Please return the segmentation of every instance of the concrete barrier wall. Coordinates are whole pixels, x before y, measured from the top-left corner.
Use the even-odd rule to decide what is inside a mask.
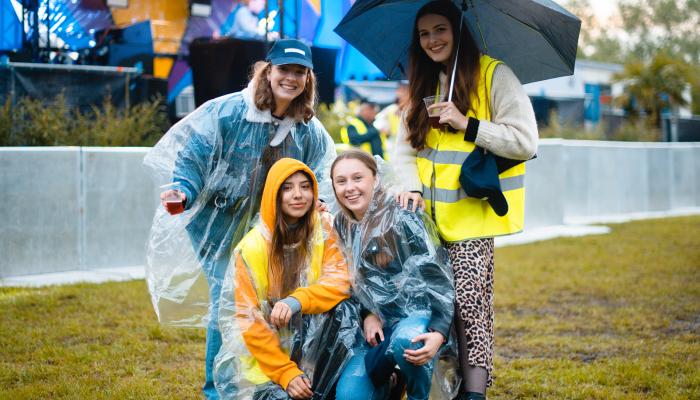
[[[0,148],[0,184],[4,187],[0,212],[0,278],[40,273],[144,265],[146,240],[157,202],[157,193],[142,164],[147,148],[131,149],[62,147],[38,148]]]
[[[567,171],[562,149],[561,141],[552,140],[539,147],[537,158],[527,162],[525,183],[526,187],[526,229],[546,226],[559,225],[563,223],[565,212],[564,203],[559,200],[567,182]]]
[[[2,277],[68,270],[75,269],[80,263],[80,210],[79,206],[80,178],[80,156],[78,148],[53,148],[13,149],[0,149],[0,186],[2,190],[0,213],[0,273]]]
[[[3,206],[0,211],[0,278],[41,273],[143,265],[145,260],[145,244],[159,195],[142,163],[147,148],[99,148],[53,147],[49,148],[0,148],[0,184],[3,189]],[[559,225],[568,221],[583,220],[608,215],[675,210],[690,207],[700,207],[700,143],[634,143],[575,141],[550,139],[541,141],[537,158],[527,163],[526,186],[526,228]]]
[[[565,220],[582,220],[611,215],[664,211],[668,211],[700,206],[700,144],[599,142],[591,141],[560,141],[562,148],[562,156],[566,171],[566,184],[560,200],[564,202],[564,212]],[[554,145],[543,139],[543,147]],[[527,190],[539,190],[529,186]]]
[[[109,149],[95,148],[84,148],[82,155],[83,163],[85,240],[84,247],[84,265],[88,268],[98,268],[145,265],[145,244],[156,206],[153,200],[157,195],[153,183],[143,165],[143,158],[147,149],[122,150],[118,152]]]

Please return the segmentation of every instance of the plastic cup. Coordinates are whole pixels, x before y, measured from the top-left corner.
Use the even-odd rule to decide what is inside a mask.
[[[166,189],[164,193],[163,201],[164,201],[166,210],[172,215],[176,215],[182,213],[184,210],[184,202],[182,198],[180,189],[178,184],[175,183],[161,186],[161,188]]]
[[[442,102],[443,100],[442,96],[430,96],[423,98],[428,114],[431,128],[440,128],[443,126],[439,122],[441,110],[439,107],[431,109],[427,109],[434,104]]]

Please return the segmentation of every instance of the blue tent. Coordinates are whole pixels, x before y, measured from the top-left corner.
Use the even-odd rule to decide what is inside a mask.
[[[0,51],[18,51],[22,46],[22,28],[21,23],[16,13],[10,0],[0,0]]]

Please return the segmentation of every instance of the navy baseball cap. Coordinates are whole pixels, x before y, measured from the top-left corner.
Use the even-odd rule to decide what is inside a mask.
[[[462,165],[459,180],[461,185],[467,196],[486,200],[498,216],[503,216],[507,214],[509,206],[506,199],[501,190],[496,156],[480,147],[476,146]]]
[[[307,45],[300,41],[295,39],[283,39],[275,42],[267,55],[266,60],[271,62],[274,65],[298,64],[304,66],[313,70],[312,56],[311,49]]]

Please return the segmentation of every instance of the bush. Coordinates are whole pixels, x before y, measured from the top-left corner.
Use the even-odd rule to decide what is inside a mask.
[[[609,139],[619,141],[634,141],[655,142],[661,140],[661,130],[657,127],[655,127],[643,119],[636,118],[638,119],[628,119],[616,130],[609,135]]]
[[[167,129],[169,125],[162,98],[155,98],[151,101],[135,105],[127,109],[119,109],[112,104],[110,98],[106,98],[101,106],[92,106],[90,111],[82,113],[69,107],[64,96],[60,94],[52,100],[47,102],[26,97],[21,99],[13,106],[8,98],[0,110],[0,146],[152,146]]]
[[[547,126],[539,128],[539,138],[558,138],[569,139],[592,140],[604,140],[605,136],[603,131],[602,124],[600,124],[593,130],[587,130],[580,126],[576,126],[571,124],[561,124],[556,112],[552,111],[550,115],[549,122]]]
[[[340,136],[341,128],[347,125],[348,117],[354,115],[353,110],[356,105],[352,102],[347,104],[337,99],[333,104],[327,104],[323,103],[318,106],[316,112],[317,117],[332,137],[335,143],[342,143]]]
[[[556,113],[552,112],[549,125],[539,129],[539,138],[556,138],[586,140],[638,141],[651,142],[661,141],[661,130],[649,124],[646,120],[638,118],[628,118],[617,128],[611,132],[606,132],[605,122],[600,121],[595,128],[588,130],[580,126],[576,126],[568,124],[561,124],[558,120]]]

